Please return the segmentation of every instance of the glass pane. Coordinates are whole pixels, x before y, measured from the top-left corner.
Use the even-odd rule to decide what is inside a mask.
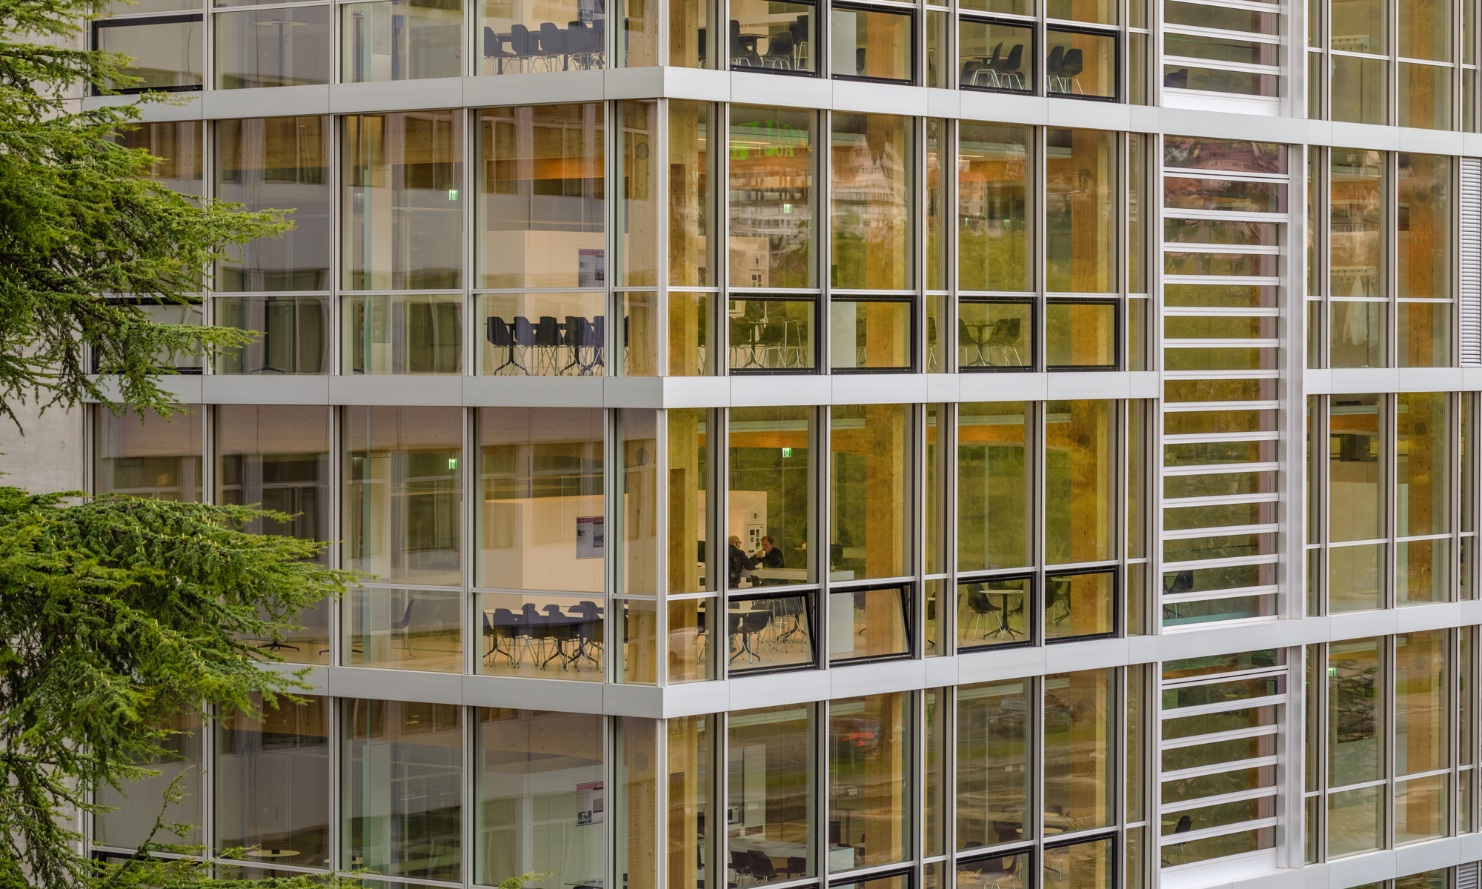
[[[1046,848],[1044,855],[1044,877],[1046,886],[1054,881],[1086,889],[1111,889],[1114,885],[1114,868],[1113,841],[1109,838],[1095,841]]]
[[[715,679],[715,655],[710,643],[709,627],[716,612],[716,599],[688,599],[669,602],[668,607],[668,667],[670,684]]]
[[[462,76],[463,21],[462,0],[441,0],[436,4],[409,3],[404,0],[379,0],[341,7],[341,28],[342,82],[401,80],[440,77]]]
[[[1330,80],[1331,85],[1330,112],[1332,120],[1376,124],[1388,123],[1388,111],[1386,82],[1388,74],[1388,62],[1384,60],[1333,55],[1331,59]],[[1379,0],[1368,0],[1364,5],[1372,4],[1375,8],[1383,8]],[[1342,20],[1350,18],[1346,13],[1336,18]]]
[[[477,730],[475,765],[475,881],[494,886],[509,876],[534,870],[551,875],[539,881],[546,886],[585,885],[605,868],[603,717],[599,715],[481,707],[473,711]],[[695,763],[702,768],[709,765],[707,756]]]
[[[1115,520],[1114,490],[1116,457],[1113,439],[1115,414],[1112,401],[1067,401],[1046,403],[1045,471],[1046,475],[1045,551],[1048,565],[1108,560],[1115,557],[1113,551]]]
[[[1384,639],[1334,643],[1330,646],[1328,673],[1328,786],[1336,787],[1381,779],[1386,776],[1384,743],[1385,727],[1383,698],[1386,684],[1383,663]],[[1337,825],[1330,823],[1330,844]]]
[[[958,173],[958,283],[961,290],[1000,291],[1026,291],[1032,288],[1032,266],[1030,258],[1031,231],[1027,218],[1028,201],[1027,180],[1030,129],[1022,127],[994,125],[963,121],[959,126]]]
[[[667,413],[668,435],[667,496],[668,510],[668,569],[667,592],[671,594],[717,590],[714,575],[707,570],[719,553],[708,552],[707,541],[713,527],[713,504],[710,497],[710,475],[712,471],[714,441],[708,433],[712,430],[710,413],[702,409],[669,409]]]
[[[813,711],[806,705],[733,712],[727,720],[729,740],[727,770],[728,805],[736,812],[736,819],[727,818],[728,854],[727,881],[744,879],[756,886],[814,874],[814,838],[812,828],[814,800]]]
[[[1044,827],[1047,838],[1057,833],[1111,825],[1115,818],[1111,810],[1115,795],[1113,713],[1115,709],[1115,671],[1105,670],[1045,676],[1044,709],[1045,740]]]
[[[668,720],[668,799],[667,824],[670,841],[668,853],[668,889],[692,889],[702,884],[707,867],[714,864],[712,805],[717,740],[714,716],[693,716]]]
[[[914,168],[912,118],[884,115],[835,113],[832,117],[831,142],[831,233],[831,282],[836,289],[903,290],[914,285],[912,258],[914,253],[912,172]]]
[[[222,350],[218,355],[216,369],[217,374],[322,374],[328,372],[329,350],[329,301],[327,297],[286,297],[230,298],[219,297],[213,301],[217,325],[255,333],[254,341],[236,350]]]
[[[924,504],[925,568],[927,573],[938,573],[946,569],[947,530],[946,501],[947,489],[948,455],[946,451],[947,423],[947,405],[929,404],[925,406]]]
[[[1434,129],[1447,129],[1452,126],[1451,103],[1453,67],[1400,62],[1399,67],[1398,125]]]
[[[730,218],[729,222],[730,284],[734,287],[811,287],[816,285],[812,245],[816,237],[812,216],[813,196],[812,150],[815,115],[810,111],[737,105],[731,108],[729,159]],[[769,6],[790,6],[770,0],[743,0]]]
[[[726,526],[729,546],[727,569],[730,588],[807,582],[813,578],[807,546],[812,505],[811,440],[814,413],[807,407],[733,408],[730,415],[729,472]]]
[[[921,798],[921,810],[924,821],[923,840],[923,854],[927,856],[944,854],[945,816],[945,766],[948,740],[945,733],[947,709],[950,705],[952,694],[948,689],[928,689],[923,692],[925,721],[924,730],[924,779]]]
[[[669,189],[668,272],[670,284],[684,286],[712,286],[716,283],[712,259],[716,239],[713,230],[715,222],[715,186],[714,167],[716,154],[710,150],[709,142],[716,135],[716,108],[710,103],[670,100],[668,117],[669,141],[668,185]],[[676,6],[671,6],[671,17],[676,14]],[[676,334],[671,323],[670,339]]]
[[[121,73],[139,81],[122,87],[121,92],[134,93],[149,90],[181,91],[200,90],[203,84],[204,50],[202,23],[199,15],[177,19],[101,22],[95,25],[95,48],[104,52],[121,54],[130,58],[130,63],[122,68]]]
[[[1451,351],[1453,304],[1449,302],[1399,302],[1397,306],[1398,365],[1402,367],[1443,367],[1452,365]]]
[[[1032,564],[1032,455],[1027,449],[1027,431],[1034,415],[1032,405],[1019,402],[964,404],[959,406],[957,523],[958,527],[958,567],[960,571],[1021,567]]]
[[[481,110],[477,119],[479,152],[476,251],[479,286],[506,288],[602,288],[606,282],[605,225],[604,110],[600,102],[568,105],[519,106]]]
[[[831,592],[829,596],[829,654],[831,662],[840,663],[853,660],[907,656],[911,652],[910,640],[906,632],[906,618],[911,601],[909,587],[895,586],[879,589]]]
[[[203,449],[201,420],[195,406],[176,405],[177,414],[165,419],[152,412],[115,414],[101,407],[94,407],[94,491],[99,494],[117,493],[163,500],[198,502],[202,500]]]
[[[305,695],[301,704],[282,700],[277,708],[264,708],[257,719],[237,712],[223,716],[217,724],[215,819],[218,851],[248,847],[247,858],[277,864],[319,867],[329,859],[330,763],[329,698]],[[260,697],[253,695],[254,706],[261,707]]]
[[[93,815],[93,843],[135,850],[150,838],[156,843],[197,845],[202,842],[200,825],[203,820],[202,751],[204,729],[198,714],[181,712],[171,717],[161,728],[169,734],[158,741],[163,753],[154,759],[135,764],[154,773],[122,783],[121,788],[101,784],[95,792],[94,803],[109,810]],[[187,826],[182,836],[166,827],[151,837],[155,817]],[[167,803],[166,793],[175,781],[182,796],[178,802]],[[140,818],[140,812],[149,812],[148,816]]]
[[[618,437],[617,450],[621,460],[620,477],[616,483],[623,492],[621,504],[617,511],[619,552],[615,590],[621,594],[639,596],[655,596],[659,594],[658,560],[659,553],[658,520],[659,479],[657,426],[659,415],[657,411],[640,409],[620,409],[615,412],[614,423]]]
[[[462,111],[421,111],[396,113],[352,115],[344,118],[343,256],[345,288],[358,290],[456,288],[462,285],[463,210],[459,198],[462,179]]]
[[[1394,755],[1396,775],[1407,775],[1447,768],[1451,762],[1448,696],[1451,674],[1449,633],[1444,630],[1400,634],[1395,637],[1395,714]],[[1435,793],[1430,804],[1447,808],[1443,793]],[[1403,808],[1397,798],[1397,811]]]
[[[861,578],[886,578],[903,576],[911,571],[909,521],[912,486],[908,477],[911,461],[911,411],[909,405],[836,405],[831,412],[830,542],[829,567],[831,582],[843,582]]]
[[[624,0],[620,5],[622,26],[618,37],[622,50],[616,64],[626,67],[658,66],[659,42],[659,9],[656,0]],[[572,52],[573,31],[568,27],[567,38],[568,62],[567,67],[571,69],[600,67],[595,62],[601,57],[589,52]],[[592,41],[589,47],[583,46],[581,40],[582,34],[575,34],[580,49],[601,50],[600,42]],[[635,874],[635,881],[642,878]]]
[[[815,664],[813,594],[808,594],[732,599],[728,605],[729,670],[733,673],[749,670],[768,670],[810,667]]]
[[[342,660],[346,665],[456,673],[463,671],[461,630],[463,599],[458,591],[369,587],[356,587],[342,600],[343,630]]]
[[[658,251],[661,224],[660,191],[661,159],[655,151],[660,124],[658,102],[650,100],[617,102],[615,109],[619,138],[618,149],[621,167],[621,191],[617,205],[617,251],[620,265],[614,280],[618,286],[657,286],[660,273]]]
[[[1328,801],[1327,822],[1328,855],[1330,859],[1376,850],[1384,847],[1384,815],[1387,808],[1387,786],[1378,786],[1329,793]]]
[[[958,306],[958,355],[960,368],[1002,368],[1028,370],[1033,368],[1035,332],[1033,322],[1033,304],[1026,302],[986,301],[963,299]],[[1097,344],[1092,342],[1093,352]]]
[[[907,692],[831,701],[829,708],[829,859],[831,872],[896,863],[907,859],[911,845],[911,802],[905,790],[911,785],[911,727],[914,722],[913,696]]]
[[[930,10],[926,11],[926,81],[925,85],[934,88],[948,88],[948,75],[952,66],[947,54],[947,48],[949,17],[945,10]]]
[[[669,6],[669,63],[674,66],[696,68],[718,68],[719,63],[713,48],[715,35],[709,33],[707,26],[712,16],[710,0],[675,0]]]
[[[602,653],[606,632],[605,609],[596,601],[575,596],[567,597],[503,594],[479,595],[481,641],[479,673],[536,678],[557,678],[601,682],[603,675]],[[652,628],[654,616],[651,603],[630,603],[637,607],[650,606],[646,615],[622,610],[624,620],[618,625],[621,632],[648,630],[648,639],[642,643],[650,651],[657,649]],[[646,669],[646,673],[627,672],[625,681],[653,681],[653,662],[633,664],[620,656],[619,666]],[[622,635],[618,642],[625,644],[629,636]],[[629,603],[619,603],[621,609]]]
[[[1045,614],[1046,638],[1051,640],[1115,633],[1116,609],[1116,575],[1113,571],[1053,576],[1046,576]]]
[[[1384,535],[1384,466],[1388,458],[1380,430],[1383,397],[1338,395],[1332,398],[1329,422],[1329,540],[1334,542],[1376,539]]]
[[[797,3],[784,0],[733,0],[730,5],[729,53],[730,65],[733,70],[752,69],[813,74],[816,70],[813,48],[815,43],[816,11],[812,3]]]
[[[1363,610],[1371,610],[1385,607],[1385,563],[1387,544],[1332,547],[1329,551],[1328,609],[1331,614]]]
[[[958,648],[967,649],[1031,641],[1028,606],[1033,585],[1032,578],[992,578],[961,583],[958,587]]]
[[[830,15],[832,74],[836,77],[858,77],[873,80],[909,83],[913,78],[914,18],[911,14],[873,10],[833,8]]]
[[[452,705],[347,699],[343,700],[344,736],[342,784],[343,804],[343,859],[357,868],[388,875],[415,875],[444,880],[458,880],[462,861],[462,709]]]
[[[1036,826],[1033,818],[1025,822],[1032,783],[1030,725],[1027,696],[1029,680],[1016,681],[960,686],[957,697],[956,743],[957,795],[956,834],[959,851],[1031,838]]]
[[[717,296],[711,293],[691,293],[670,291],[668,295],[668,365],[667,372],[669,376],[686,376],[709,375],[715,373],[716,352],[708,347],[715,324]]]
[[[1396,262],[1398,277],[1397,295],[1401,298],[1452,299],[1451,260],[1452,252],[1451,159],[1443,156],[1399,153],[1397,157],[1399,222]]]
[[[912,365],[912,305],[910,301],[850,300],[836,297],[830,302],[832,339],[830,347],[831,366],[835,371],[860,370],[910,370]]]
[[[1118,329],[1117,318],[1118,304],[1107,302],[1083,302],[1051,301],[1046,306],[1046,362],[1049,369],[1078,368],[1116,369],[1117,364]]]
[[[926,196],[926,246],[925,253],[926,289],[931,290],[944,290],[947,286],[946,256],[947,220],[948,208],[946,202],[944,164],[950,163],[944,121],[937,118],[929,118],[926,124]]]
[[[1397,435],[1396,458],[1397,535],[1401,537],[1439,534],[1451,531],[1450,496],[1454,486],[1451,470],[1451,395],[1444,393],[1399,393],[1396,397],[1396,421]]]
[[[216,14],[215,19],[215,50],[216,86],[220,89],[255,88],[328,83],[331,78],[331,21],[329,8],[313,6]]]
[[[275,237],[248,242],[232,260],[217,263],[216,287],[222,291],[329,290],[332,247],[330,224],[331,195],[328,154],[328,117],[289,117],[221,121],[216,128],[216,196],[223,200],[241,204],[248,210],[291,208],[293,229]]]
[[[342,350],[346,374],[462,374],[462,351],[464,328],[462,298],[456,295],[394,295],[345,296],[343,332],[345,339]]]
[[[1115,133],[1090,130],[1051,128],[1047,130],[1046,190],[1047,240],[1047,289],[1053,292],[1086,292],[1103,293],[1115,290],[1114,279],[1116,232],[1114,206],[1118,165]]]
[[[482,0],[476,25],[482,28],[483,63],[480,72],[499,74],[601,68],[606,66],[605,0]]]
[[[1386,303],[1375,301],[1334,301],[1330,303],[1331,311],[1330,334],[1330,366],[1335,368],[1356,367],[1384,367],[1387,363],[1385,357],[1387,349]]]
[[[606,317],[603,310],[605,298],[601,292],[554,293],[487,293],[479,297],[482,332],[480,373],[499,375],[602,375],[605,367]]]
[[[1080,98],[1085,97],[1111,99],[1117,98],[1117,36],[1050,29],[1047,33],[1047,48],[1046,71],[1048,93],[1053,96]],[[1110,15],[1115,16],[1115,5],[1108,10]]]
[[[960,84],[965,87],[1031,93],[1035,91],[1033,29],[1029,27],[963,18],[959,24],[959,46]],[[991,4],[1013,3],[1017,0],[986,0]]]
[[[478,536],[480,540],[477,585],[496,588],[594,592],[602,592],[607,538],[604,526],[603,412],[599,409],[515,408],[486,408],[478,410],[479,486]]]

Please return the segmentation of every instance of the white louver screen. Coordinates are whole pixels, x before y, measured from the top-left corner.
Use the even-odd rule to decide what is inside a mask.
[[[1464,157],[1461,162],[1459,319],[1460,323],[1460,363],[1464,366],[1482,366],[1482,159]]]
[[[1456,884],[1456,889],[1482,889],[1482,885],[1479,885],[1479,862],[1473,862],[1458,866],[1456,870],[1457,875]]]

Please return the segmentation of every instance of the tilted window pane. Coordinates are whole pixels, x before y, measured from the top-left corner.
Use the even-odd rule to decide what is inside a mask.
[[[109,84],[112,89],[134,94],[145,90],[190,91],[202,89],[204,69],[203,24],[199,15],[156,19],[106,21],[95,24],[93,45],[98,50],[128,56],[132,61],[119,72],[131,78],[137,78],[137,82]]]
[[[1388,774],[1385,759],[1385,737],[1388,733],[1384,716],[1384,689],[1387,684],[1384,673],[1384,639],[1337,643],[1330,645],[1328,679],[1328,786],[1337,787],[1382,779]]]

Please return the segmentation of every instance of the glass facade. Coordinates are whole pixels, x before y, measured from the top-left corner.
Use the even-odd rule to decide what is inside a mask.
[[[1294,886],[1466,889],[1478,871],[1477,416],[1482,363],[1482,157],[1477,146],[1475,5],[1427,0],[956,0],[283,0],[151,0],[113,7],[88,29],[94,46],[135,56],[117,90],[185,92],[184,105],[143,104],[144,123],[118,140],[154,155],[153,181],[198,198],[292,212],[293,229],[221,256],[192,304],[142,307],[156,319],[252,331],[251,344],[202,359],[160,355],[180,408],[169,419],[86,408],[81,489],[176,500],[259,505],[278,513],[252,529],[330,542],[324,562],[359,572],[354,586],[279,638],[246,640],[260,656],[307,669],[304,698],[264,712],[178,720],[157,774],[102,792],[86,838],[98,857],[126,857],[178,776],[180,841],[226,876],[271,877],[358,870],[377,889],[490,887],[527,872],[538,889],[1114,889]]]

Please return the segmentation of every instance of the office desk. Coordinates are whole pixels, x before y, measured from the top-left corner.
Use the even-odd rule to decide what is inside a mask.
[[[759,568],[743,572],[743,576],[748,576],[761,581],[774,581],[779,584],[800,584],[808,582],[808,571],[804,568]],[[835,570],[828,573],[830,583],[848,582],[855,578],[855,572],[847,570]]]

